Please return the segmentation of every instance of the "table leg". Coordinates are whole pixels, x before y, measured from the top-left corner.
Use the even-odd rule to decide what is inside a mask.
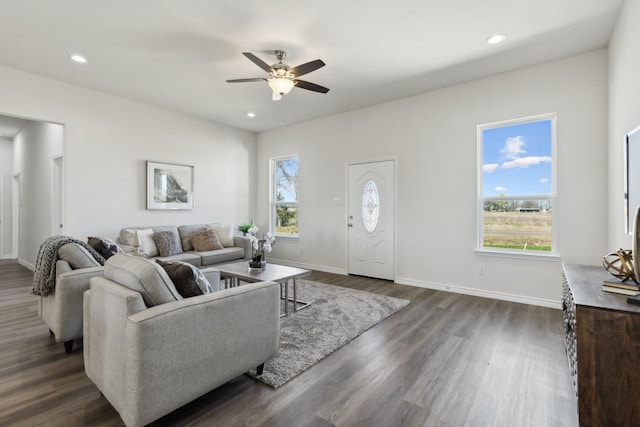
[[[295,276],[293,279],[293,311],[294,313],[298,311],[297,306],[297,285]]]
[[[284,298],[285,304],[285,316],[288,316],[288,299],[289,301],[288,294],[288,281],[287,279],[284,283],[285,291],[285,300]]]

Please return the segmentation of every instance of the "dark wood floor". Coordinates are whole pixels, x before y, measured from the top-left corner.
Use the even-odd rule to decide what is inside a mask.
[[[368,331],[276,391],[243,375],[152,424],[156,426],[508,426],[577,426],[575,403],[562,343],[561,312],[557,310],[411,287],[373,279],[314,272],[309,279],[409,299],[413,303]],[[14,262],[0,260],[0,426],[122,426],[119,416],[84,374],[81,345],[76,345],[71,355],[65,355],[62,344],[55,342],[39,318],[37,297],[29,294],[33,273]]]

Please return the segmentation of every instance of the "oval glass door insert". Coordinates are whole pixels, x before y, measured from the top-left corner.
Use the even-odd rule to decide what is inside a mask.
[[[380,205],[379,200],[379,195],[377,187],[373,180],[369,180],[364,187],[362,198],[362,215],[364,226],[367,232],[371,233],[375,230],[378,223]]]

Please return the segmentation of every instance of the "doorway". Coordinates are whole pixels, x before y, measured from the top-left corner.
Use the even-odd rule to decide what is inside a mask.
[[[376,162],[352,164],[348,165],[348,273],[353,274],[389,280],[393,280],[395,272],[395,161],[390,160]]]

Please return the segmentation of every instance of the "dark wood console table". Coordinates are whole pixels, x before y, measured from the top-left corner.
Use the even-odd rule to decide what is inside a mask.
[[[579,424],[583,426],[640,426],[640,307],[626,303],[627,296],[602,291],[603,280],[611,277],[602,267],[570,264],[563,264],[563,292],[562,299],[565,334],[565,346],[574,383],[577,391]]]

